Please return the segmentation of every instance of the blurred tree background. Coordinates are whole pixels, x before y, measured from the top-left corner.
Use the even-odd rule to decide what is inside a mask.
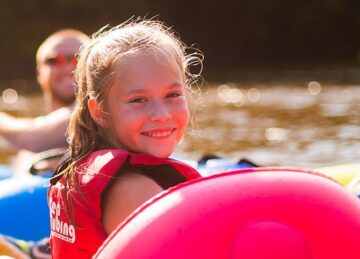
[[[205,54],[204,75],[207,80],[242,80],[242,71],[280,71],[285,69],[338,68],[356,67],[360,45],[360,0],[224,0],[220,1],[210,0],[184,0],[180,1],[160,0],[86,0],[64,0],[60,1],[50,0],[0,0],[0,24],[2,38],[0,52],[0,76],[2,80],[13,80],[19,78],[35,78],[35,52],[40,43],[53,31],[66,27],[77,28],[90,35],[106,24],[116,25],[134,16],[158,17],[176,30],[186,44],[198,47]]]

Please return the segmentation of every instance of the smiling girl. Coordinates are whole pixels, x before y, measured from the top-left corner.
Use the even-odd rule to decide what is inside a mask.
[[[60,165],[51,182],[49,197],[51,228],[51,246],[53,258],[90,258],[113,230],[136,208],[151,197],[168,188],[200,176],[194,169],[182,163],[168,158],[182,139],[189,121],[189,111],[188,94],[193,76],[189,71],[189,65],[201,62],[198,54],[187,55],[185,45],[175,37],[172,31],[159,22],[153,21],[138,21],[123,24],[108,31],[95,34],[90,43],[83,48],[80,54],[76,71],[77,92],[76,107],[71,119],[69,129],[69,149],[66,157]]]

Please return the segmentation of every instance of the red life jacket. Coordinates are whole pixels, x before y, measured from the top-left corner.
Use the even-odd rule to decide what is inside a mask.
[[[107,149],[94,152],[80,162],[76,167],[77,179],[81,192],[78,191],[74,185],[70,188],[68,194],[73,201],[73,208],[70,206],[66,212],[66,203],[63,190],[65,185],[63,177],[50,187],[48,195],[50,212],[51,230],[51,246],[52,258],[90,258],[98,249],[108,235],[105,231],[102,224],[102,213],[101,198],[103,193],[114,178],[115,174],[121,172],[120,167],[128,163],[132,166],[139,167],[144,174],[152,178],[161,186],[165,189],[183,182],[200,177],[199,173],[193,168],[176,160],[156,158],[148,155],[129,153],[122,150],[111,150]],[[170,172],[169,177],[175,179],[172,183],[165,180],[165,185],[161,183],[165,178],[163,174]],[[72,220],[69,219],[68,214]]]

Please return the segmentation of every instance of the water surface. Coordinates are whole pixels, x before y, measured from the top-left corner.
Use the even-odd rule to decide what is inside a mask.
[[[317,82],[311,82],[303,85],[271,85],[248,86],[236,85],[221,85],[208,88],[204,96],[203,108],[197,112],[198,120],[197,125],[200,130],[199,134],[189,135],[179,149],[189,156],[197,158],[206,153],[212,153],[232,159],[247,158],[260,165],[283,165],[313,168],[338,164],[360,162],[360,86],[354,85],[341,86],[329,85],[323,86]]]
[[[188,134],[178,150],[189,159],[198,159],[204,154],[210,153],[229,158],[234,161],[241,158],[247,158],[260,165],[283,165],[313,168],[345,163],[351,163],[360,162],[360,85],[322,85],[317,82],[310,82],[302,85],[251,85],[225,84],[203,87],[202,95],[203,101],[199,106],[196,115],[196,128],[190,129]],[[0,104],[0,108],[13,114],[29,116],[41,114],[43,110],[42,98],[38,95],[26,96],[17,96],[11,91],[4,95]],[[6,163],[14,152],[9,149],[4,141],[0,141],[0,163]]]

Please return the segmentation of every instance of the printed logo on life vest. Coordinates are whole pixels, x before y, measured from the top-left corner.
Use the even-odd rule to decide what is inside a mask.
[[[75,241],[75,229],[73,225],[63,221],[59,219],[60,215],[60,204],[59,204],[55,202],[50,198],[49,202],[50,206],[50,209],[51,233],[53,236],[70,243],[74,243]]]

